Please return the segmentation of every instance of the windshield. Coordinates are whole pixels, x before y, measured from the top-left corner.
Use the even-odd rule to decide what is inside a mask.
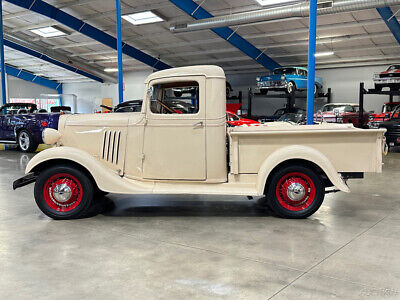
[[[337,110],[340,112],[357,112],[358,110],[358,106],[346,105],[342,105],[328,104],[330,105],[325,105],[323,109],[323,112],[331,112]]]
[[[400,69],[400,65],[393,65],[389,67],[388,70],[389,71],[397,70]]]
[[[286,113],[278,119],[278,121],[289,122],[301,123],[302,122],[305,120],[305,114],[304,114]]]
[[[397,106],[395,110],[393,112],[391,116],[391,119],[400,119],[400,105],[398,106]]]
[[[274,75],[296,75],[296,68],[277,68],[279,69],[275,69],[273,72]]]

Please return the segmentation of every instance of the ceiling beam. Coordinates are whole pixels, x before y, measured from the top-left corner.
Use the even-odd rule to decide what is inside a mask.
[[[378,13],[379,13],[386,24],[399,44],[400,44],[400,25],[396,17],[393,13],[390,7],[385,7],[383,8],[377,8]]]
[[[47,87],[55,90],[59,93],[61,94],[62,92],[62,84],[60,83],[31,73],[8,65],[6,65],[6,73],[11,76],[27,81]]]
[[[63,68],[72,72],[75,73],[82,75],[91,79],[100,82],[105,82],[102,78],[80,69],[74,66],[64,63],[52,58],[45,54],[36,51],[21,45],[13,42],[7,39],[4,39],[4,45],[11,48],[29,55]]]
[[[222,28],[218,28],[212,29],[212,31],[251,58],[266,68],[272,70],[280,66],[281,65],[269,57],[262,51],[257,48],[242,37],[234,31],[228,27],[224,27]],[[213,15],[200,6],[202,4],[198,4],[191,0],[169,0],[179,8],[197,20],[211,18],[213,17]]]
[[[116,50],[117,48],[117,42],[116,38],[73,16],[41,0],[4,0],[18,6],[40,14],[56,21],[68,27],[104,44]],[[169,65],[123,42],[123,53],[144,63],[156,69],[160,70],[170,68]]]

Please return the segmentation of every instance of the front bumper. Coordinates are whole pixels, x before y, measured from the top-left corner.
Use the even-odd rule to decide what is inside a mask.
[[[400,78],[377,78],[379,79],[374,79],[374,83],[378,85],[395,84],[400,84]]]
[[[13,182],[13,190],[15,190],[19,188],[27,185],[32,183],[36,181],[37,177],[38,176],[34,173],[28,173],[28,174],[21,178]]]

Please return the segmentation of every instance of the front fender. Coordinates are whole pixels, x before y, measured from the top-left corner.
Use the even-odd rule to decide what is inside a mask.
[[[86,152],[76,148],[70,147],[55,147],[43,151],[34,156],[28,164],[26,168],[26,174],[33,172],[42,164],[57,160],[69,161],[79,165],[87,170],[92,176],[100,190],[111,193],[121,193],[132,194],[151,193],[154,187],[153,182],[143,182],[135,180],[129,180],[120,176],[115,172],[105,166],[96,158]]]
[[[289,160],[296,159],[306,160],[315,164],[321,168],[335,187],[344,192],[350,192],[348,187],[338,173],[335,168],[326,156],[320,152],[310,147],[298,145],[293,145],[282,148],[274,152],[266,158],[262,164],[258,173],[257,189],[260,195],[265,193],[264,192],[265,185],[269,175],[274,169],[275,167],[284,162]]]

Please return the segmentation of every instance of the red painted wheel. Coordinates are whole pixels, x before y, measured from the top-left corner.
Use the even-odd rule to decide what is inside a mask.
[[[274,212],[279,216],[287,218],[305,218],[311,215],[317,211],[321,205],[323,201],[325,193],[325,187],[319,175],[313,171],[310,167],[298,165],[300,166],[287,166],[277,171],[273,174],[269,185],[266,189],[267,197],[269,205]]]
[[[281,178],[276,186],[276,196],[280,204],[287,209],[293,211],[300,211],[305,209],[310,206],[315,199],[316,189],[314,184],[310,177],[305,174],[298,172],[293,172],[287,174]]]
[[[49,207],[57,211],[66,212],[71,211],[77,207],[81,202],[83,194],[82,186],[78,180],[73,176],[69,174],[65,173],[61,173],[54,175],[47,180],[43,190],[43,195],[45,200]]]
[[[72,219],[84,217],[88,215],[93,202],[94,196],[96,189],[93,180],[88,177],[85,172],[78,168],[65,165],[58,165],[45,170],[40,173],[35,184],[35,200],[40,209],[48,216],[54,219]]]

